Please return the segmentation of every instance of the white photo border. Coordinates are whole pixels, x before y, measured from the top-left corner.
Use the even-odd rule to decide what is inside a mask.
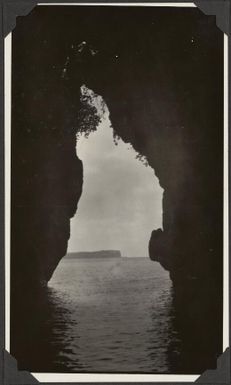
[[[12,32],[5,37],[4,52],[4,89],[5,131],[5,144],[4,142],[5,154],[5,348],[10,354],[10,229],[11,207],[11,96],[12,74]],[[224,168],[223,221],[223,246],[224,244],[223,259],[223,353],[229,345],[229,179],[228,175],[229,167],[228,138],[229,140],[228,121],[228,36],[224,33]],[[71,382],[69,383],[78,382],[150,382],[195,382],[200,376],[200,374],[196,375],[154,374],[138,374],[74,373],[35,373],[31,373],[39,382]],[[38,6],[123,6],[168,7],[196,7],[195,3],[102,3],[92,3],[38,3]]]

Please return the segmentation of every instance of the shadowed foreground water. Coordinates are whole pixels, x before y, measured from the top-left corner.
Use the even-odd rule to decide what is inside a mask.
[[[111,372],[168,373],[173,371],[169,362],[169,351],[170,347],[179,345],[178,337],[173,326],[172,297],[172,288],[168,273],[157,263],[153,262],[146,258],[76,259],[63,258],[49,283],[48,294],[49,303],[52,309],[52,319],[46,321],[52,323],[52,332],[47,343],[52,346],[51,367],[64,369],[73,372]],[[171,348],[173,354],[178,355],[178,351]]]

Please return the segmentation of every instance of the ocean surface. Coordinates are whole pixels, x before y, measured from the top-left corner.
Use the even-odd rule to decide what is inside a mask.
[[[177,354],[178,337],[173,325],[174,315],[172,307],[172,287],[169,275],[159,264],[146,258],[133,258],[73,259],[63,258],[49,283],[48,291],[49,301],[52,306],[52,322],[52,334],[48,343],[53,346],[55,354],[52,358],[54,367],[59,367],[71,372],[140,373],[167,373],[172,372],[170,355]]]

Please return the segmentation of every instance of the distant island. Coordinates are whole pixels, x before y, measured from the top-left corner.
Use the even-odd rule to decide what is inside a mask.
[[[67,253],[66,258],[121,258],[122,256],[120,251],[118,250],[101,250],[99,251],[91,251],[73,252]]]

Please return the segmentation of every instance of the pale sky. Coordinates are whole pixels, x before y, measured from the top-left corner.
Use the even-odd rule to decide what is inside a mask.
[[[92,251],[110,249],[120,250],[123,256],[132,257],[148,257],[148,243],[153,229],[162,228],[162,198],[163,192],[152,168],[143,164],[140,160],[136,159],[137,154],[132,147],[119,139],[116,146],[113,140],[113,131],[109,117],[109,112],[106,106],[103,118],[96,131],[91,133],[87,139],[82,134],[77,141],[77,154],[83,163],[84,177],[83,190],[75,216],[71,221],[71,235],[68,246],[68,252],[81,251]]]

